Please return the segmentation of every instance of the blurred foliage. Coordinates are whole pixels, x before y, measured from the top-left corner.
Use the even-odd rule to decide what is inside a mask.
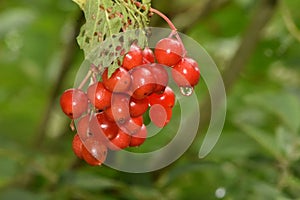
[[[26,200],[41,199],[155,199],[246,199],[271,200],[300,199],[300,42],[287,28],[287,23],[291,23],[300,29],[300,1],[288,0],[282,1],[289,12],[291,21],[283,20],[282,4],[278,7],[273,17],[263,31],[262,38],[245,69],[232,89],[227,95],[228,106],[225,127],[218,143],[211,154],[202,160],[198,159],[197,155],[201,142],[197,140],[189,150],[178,160],[170,166],[157,172],[138,174],[123,173],[105,166],[91,167],[77,161],[71,150],[71,141],[73,133],[69,130],[68,121],[58,106],[58,95],[46,132],[46,136],[41,142],[41,148],[35,148],[33,142],[37,136],[37,130],[50,96],[52,88],[57,79],[59,68],[64,57],[63,51],[70,34],[71,27],[77,19],[80,11],[77,5],[71,1],[49,0],[12,0],[0,2],[0,164],[0,200],[22,199]],[[197,41],[208,51],[222,71],[233,56],[259,0],[230,0],[217,10],[213,11],[189,27],[185,33]],[[205,4],[205,1],[189,0],[163,1],[153,0],[153,6],[172,16],[183,13],[193,6]],[[167,133],[173,131],[179,111],[173,121],[160,136],[151,139],[144,144],[146,149],[156,149],[172,139],[172,135]],[[71,68],[63,81],[63,86],[67,88],[72,86],[76,72],[82,61],[83,55],[78,46]],[[199,94],[199,101],[203,100],[205,91]],[[155,23],[161,22],[154,16]]]

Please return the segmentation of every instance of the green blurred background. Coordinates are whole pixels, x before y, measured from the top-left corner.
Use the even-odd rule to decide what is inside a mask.
[[[59,95],[64,89],[72,87],[76,73],[83,59],[83,53],[76,44],[75,38],[82,23],[82,15],[77,5],[70,0],[12,0],[0,2],[0,200],[21,199],[25,200],[40,199],[176,199],[239,199],[259,200],[288,199],[300,199],[300,34],[300,2],[292,0],[279,1],[273,0],[174,0],[153,0],[152,5],[168,15],[180,31],[193,38],[205,48],[215,61],[224,77],[228,104],[226,121],[221,137],[212,152],[202,160],[197,156],[206,128],[209,123],[209,104],[206,100],[207,92],[203,80],[197,90],[202,108],[201,113],[202,124],[199,129],[199,137],[182,157],[170,166],[155,172],[140,174],[132,174],[120,172],[105,166],[91,167],[76,159],[71,149],[71,142],[73,135],[69,127],[69,121],[60,110],[58,103]],[[172,139],[172,127],[169,126],[160,137],[151,139],[145,146],[151,149],[152,144],[163,145]],[[154,15],[151,26],[167,27],[162,20]]]

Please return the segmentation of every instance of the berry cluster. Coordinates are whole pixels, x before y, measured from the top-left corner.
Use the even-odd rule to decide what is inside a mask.
[[[158,127],[162,128],[168,124],[172,116],[172,109],[175,103],[175,95],[172,89],[168,85],[169,80],[168,67],[171,71],[171,75],[175,83],[180,87],[187,87],[192,88],[198,83],[200,75],[198,64],[191,58],[185,57],[185,50],[181,42],[173,38],[164,38],[159,41],[153,51],[147,47],[143,49],[132,43],[130,50],[124,56],[123,61],[119,68],[109,77],[107,67],[101,75],[101,81],[97,81],[89,85],[86,92],[80,89],[71,88],[65,91],[60,98],[60,104],[63,111],[70,119],[78,119],[77,127],[77,134],[75,134],[72,145],[74,153],[80,158],[85,160],[89,165],[101,165],[104,161],[106,157],[108,149],[115,151],[129,147],[135,147],[143,144],[147,136],[147,130],[143,120],[143,116],[149,109],[149,116],[152,122]]]

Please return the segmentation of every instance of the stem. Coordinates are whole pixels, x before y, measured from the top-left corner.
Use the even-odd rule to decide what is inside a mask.
[[[150,8],[150,12],[152,12],[158,15],[166,21],[171,29],[176,32],[177,32],[177,30],[175,26],[168,17],[161,12],[156,9],[152,8]]]
[[[78,89],[82,89],[83,87],[89,79],[93,72],[91,71],[93,70],[89,70],[88,72],[78,87]]]
[[[181,39],[179,35],[175,26],[169,18],[161,12],[156,9],[152,8],[150,8],[150,12],[152,12],[158,15],[166,21],[171,29],[172,29],[172,31],[169,37],[175,36],[177,40],[178,40],[181,45],[183,49],[183,57],[185,57],[187,53],[187,52]]]

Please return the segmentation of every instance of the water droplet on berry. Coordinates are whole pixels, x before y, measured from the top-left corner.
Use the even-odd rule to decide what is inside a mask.
[[[180,91],[182,95],[187,96],[188,96],[192,95],[193,91],[193,87],[187,86],[185,87],[180,87]]]

